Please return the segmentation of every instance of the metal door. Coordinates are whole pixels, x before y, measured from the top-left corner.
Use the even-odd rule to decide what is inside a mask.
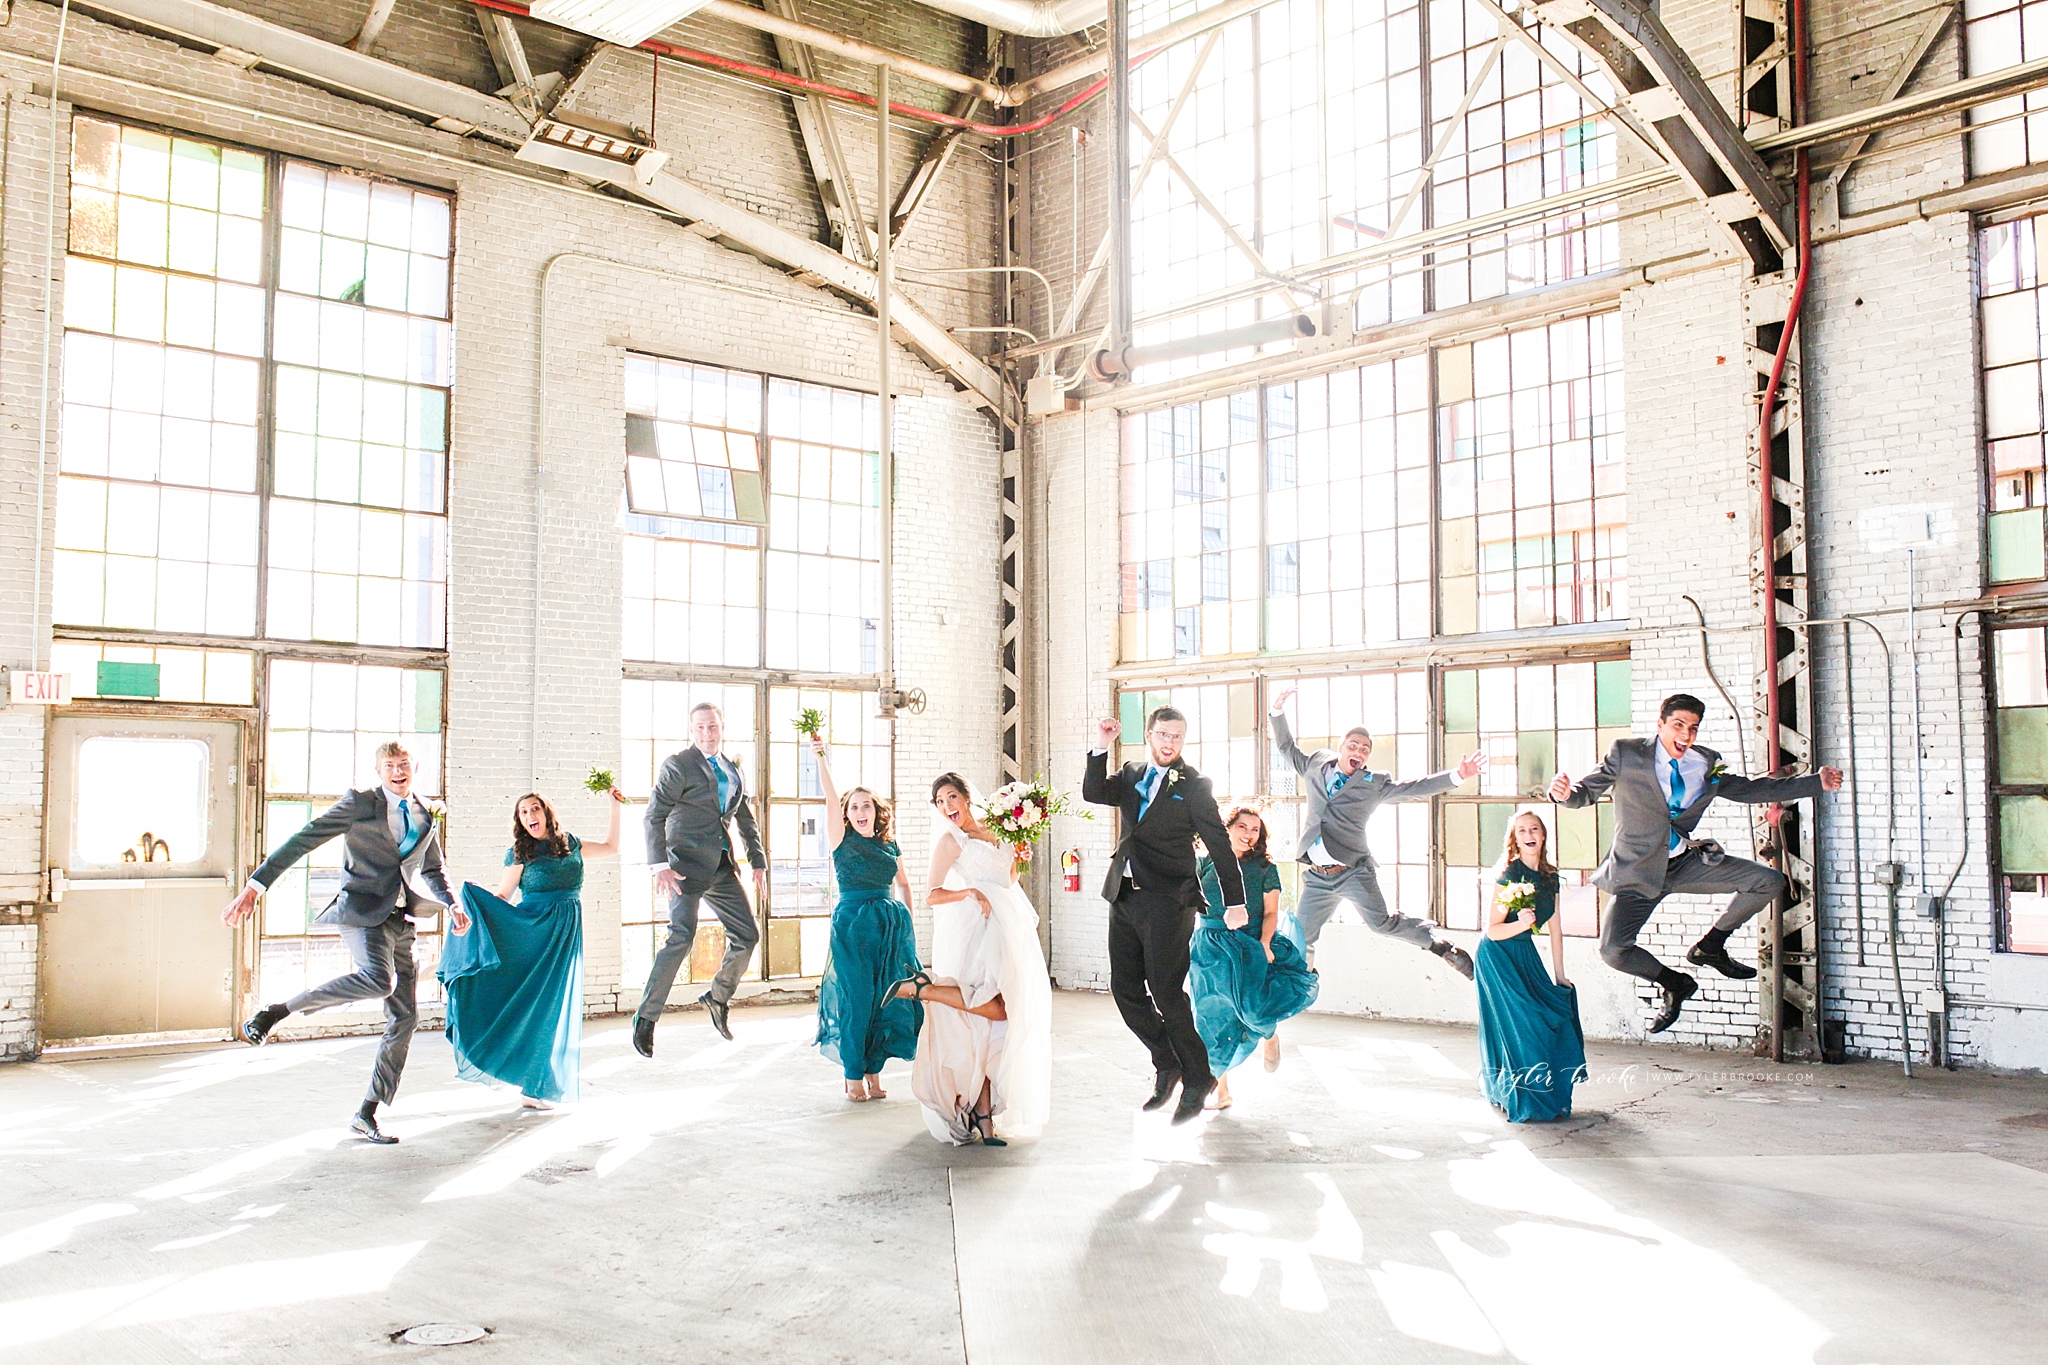
[[[228,1030],[233,1024],[236,935],[219,921],[239,870],[239,781],[243,728],[238,722],[147,716],[62,715],[53,718],[50,735],[46,839],[54,905],[41,919],[41,1031],[45,1044],[119,1036]]]

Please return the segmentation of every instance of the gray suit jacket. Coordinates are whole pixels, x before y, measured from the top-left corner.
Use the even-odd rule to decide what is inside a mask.
[[[646,818],[647,854],[651,868],[666,864],[679,875],[706,878],[715,874],[727,853],[733,848],[729,824],[737,822],[749,866],[765,870],[766,860],[750,798],[745,791],[743,770],[726,757],[736,780],[726,809],[719,808],[719,782],[707,756],[694,744],[666,759],[653,789]]]
[[[1334,751],[1325,748],[1306,754],[1297,746],[1284,715],[1271,716],[1276,751],[1305,781],[1309,816],[1299,839],[1297,861],[1310,862],[1309,851],[1320,838],[1328,852],[1344,866],[1375,866],[1367,846],[1366,823],[1381,804],[1424,799],[1459,786],[1455,773],[1447,770],[1405,783],[1394,782],[1389,774],[1365,769],[1349,778],[1333,797],[1326,792],[1323,773],[1337,759]]]
[[[286,841],[250,877],[267,890],[279,876],[313,850],[341,834],[344,838],[342,890],[316,918],[316,923],[366,927],[382,923],[393,913],[402,884],[409,892],[408,917],[430,917],[455,901],[443,874],[439,823],[431,820],[409,855],[402,858],[389,822],[390,812],[382,786],[351,791]]]
[[[1609,855],[1594,874],[1594,883],[1611,894],[1625,891],[1651,897],[1663,894],[1673,828],[1688,839],[1715,798],[1748,804],[1780,803],[1815,797],[1823,792],[1819,774],[1787,778],[1752,778],[1714,769],[1720,765],[1719,753],[1703,745],[1694,746],[1708,761],[1710,775],[1699,795],[1674,820],[1656,770],[1661,745],[1657,738],[1623,738],[1614,742],[1600,767],[1576,782],[1563,805],[1571,809],[1586,806],[1611,793],[1615,814],[1615,833]]]

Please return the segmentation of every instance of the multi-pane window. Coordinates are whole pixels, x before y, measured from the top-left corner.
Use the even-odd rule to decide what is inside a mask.
[[[51,669],[70,676],[72,697],[137,697],[155,700],[246,707],[254,703],[254,655],[246,651],[119,644],[60,639],[51,643]]]
[[[1267,544],[1285,550],[1294,585],[1285,589],[1269,579],[1266,647],[1274,651],[1378,644],[1430,635],[1429,571],[1431,458],[1427,356],[1415,356],[1266,389]]]
[[[1219,804],[1251,799],[1258,794],[1257,749],[1260,739],[1254,684],[1247,681],[1122,691],[1118,699],[1122,731],[1117,763],[1148,761],[1146,731],[1149,714],[1163,706],[1172,706],[1187,718],[1187,738],[1183,753],[1184,761],[1209,779]]]
[[[1259,646],[1259,566],[1258,394],[1248,392],[1126,419],[1123,452],[1122,644],[1126,660],[1254,652]]]
[[[269,664],[265,722],[265,807],[263,823],[267,851],[273,850],[349,790],[377,785],[376,748],[392,739],[405,745],[414,763],[413,793],[432,802],[443,793],[444,674],[438,670],[274,657]],[[281,875],[263,899],[262,942],[257,998],[277,1001],[350,970],[349,957],[334,928],[312,922],[341,889],[343,840],[336,837]],[[439,923],[423,924],[418,950],[421,999],[440,998],[433,972],[439,956]]]
[[[1297,745],[1305,754],[1337,747],[1349,729],[1361,726],[1372,733],[1373,747],[1368,767],[1404,782],[1426,776],[1432,771],[1429,747],[1430,696],[1426,669],[1302,679],[1286,714]],[[1424,920],[1432,916],[1432,802],[1400,802],[1376,813],[1367,826],[1367,844],[1380,870],[1379,883],[1390,908]],[[1271,790],[1278,800],[1266,813],[1277,857],[1296,859],[1307,800],[1303,781],[1276,752],[1272,757]],[[1291,883],[1298,869],[1284,869]],[[1339,917],[1356,918],[1347,906]]]
[[[620,790],[636,803],[622,822],[622,982],[644,981],[655,952],[666,937],[669,918],[666,899],[655,894],[646,857],[645,804],[666,759],[692,744],[690,708],[706,700],[722,708],[725,726],[721,753],[740,770],[751,794],[757,819],[761,817],[757,689],[754,684],[628,679],[622,681]],[[710,979],[724,954],[724,932],[711,906],[701,907],[688,975],[690,982]],[[735,862],[744,862],[746,848],[735,837]],[[751,875],[742,877],[751,895]]]
[[[1996,768],[1992,779],[1997,812],[2001,925],[1998,947],[2007,952],[2048,953],[2048,629],[2027,627],[1999,630],[1992,633],[1995,694]]]
[[[2044,507],[2048,507],[2048,465],[2044,465],[2041,290],[2037,251],[2037,217],[1984,226],[1979,232],[1984,415],[1989,493],[1987,527],[1988,577],[1993,583],[2029,582],[2048,577],[2048,540],[2044,540]],[[2048,21],[2048,2],[2039,9]]]
[[[1613,816],[1608,802],[1571,810],[1549,804],[1543,790],[1559,770],[1578,778],[1597,765],[1614,740],[1628,735],[1631,716],[1631,664],[1625,660],[1443,669],[1439,679],[1442,752],[1447,763],[1480,748],[1489,756],[1477,782],[1461,788],[1443,803],[1446,923],[1452,928],[1480,928],[1495,869],[1504,861],[1506,832],[1520,810],[1535,809],[1550,829],[1552,860],[1563,874],[1559,910],[1567,934],[1591,935],[1597,932],[1598,896],[1589,879],[1612,838]]]
[[[65,399],[54,582],[55,619],[62,625],[429,647],[445,644],[446,436],[451,347],[449,316],[450,201],[446,197],[195,139],[80,116],[73,121],[72,208],[66,278]],[[277,229],[274,264],[264,235]]]
[[[1965,10],[1965,48],[1969,75],[1976,76],[2048,56],[2048,0],[1972,0]],[[2048,90],[2035,90],[1980,106],[1967,114],[1971,129],[1969,149],[1971,172],[1980,176],[2032,163],[2048,155]]]
[[[627,375],[626,469],[628,510],[624,565],[624,654],[634,660],[853,675],[875,671],[881,606],[879,404],[871,395],[744,372],[631,355]],[[767,549],[753,524],[767,521]]]
[[[1626,619],[1626,517],[1618,315],[1603,314],[1126,418],[1122,434],[1120,656],[1128,662],[1386,645],[1403,640]]]
[[[1516,332],[1437,352],[1441,633],[1450,635],[1626,618],[1625,474],[1619,316],[1604,314]]]
[[[1424,9],[1414,0],[1364,0],[1353,6],[1281,0],[1220,28],[1212,39],[1171,46],[1133,73],[1133,170],[1146,169],[1132,195],[1133,297],[1139,343],[1217,330],[1301,309],[1318,279],[1367,326],[1609,269],[1619,257],[1613,206],[1575,209],[1439,245],[1428,257],[1375,251],[1383,243],[1513,209],[1612,179],[1617,169],[1614,129],[1574,88],[1573,79],[1599,94],[1605,83],[1592,62],[1560,36],[1527,24],[1548,59],[1501,31],[1501,11],[1481,0],[1447,0]],[[1179,363],[1183,370],[1231,362],[1241,350]]]
[[[54,615],[64,624],[243,636],[255,634],[259,537],[258,429],[264,332],[261,239],[266,195],[264,158],[218,145],[81,117],[73,122],[71,233],[65,280],[64,406],[54,569]]]
[[[811,743],[794,728],[801,711],[813,708],[822,716],[834,777],[842,796],[856,787],[866,787],[887,803],[894,798],[891,722],[879,717],[876,693],[808,687],[772,687],[768,705],[769,794],[763,831],[770,867],[770,906],[767,971],[771,977],[817,976],[823,968],[829,940],[830,916],[837,899],[835,871],[824,833],[826,827],[822,788]],[[913,805],[911,819],[923,817]]]

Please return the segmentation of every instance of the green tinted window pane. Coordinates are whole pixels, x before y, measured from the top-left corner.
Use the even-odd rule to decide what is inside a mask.
[[[446,407],[446,394],[440,390],[415,388],[410,391],[408,401],[409,443],[413,448],[425,450],[441,450],[445,448]]]
[[[161,665],[153,663],[112,662],[103,660],[97,664],[97,694],[103,697],[123,696],[145,698],[157,698],[160,694]]]
[[[2007,874],[2048,874],[2048,798],[2029,796],[2009,796],[2000,799],[2002,871]]]
[[[2030,581],[2048,577],[2048,552],[2044,552],[2043,508],[2030,508],[1990,514],[1988,518],[1988,545],[1991,581],[1996,582]]]
[[[1122,725],[1121,743],[1134,744],[1142,742],[1143,726],[1143,693],[1125,692],[1119,696],[1119,715]]]
[[[1560,868],[1585,870],[1595,867],[1598,861],[1597,851],[1599,840],[1598,811],[1609,808],[1604,806],[1591,806],[1572,809],[1554,807],[1556,847],[1554,860]]]
[[[1597,725],[1604,727],[1628,727],[1632,721],[1632,666],[1629,660],[1600,661],[1596,666],[1596,697]]]
[[[2048,707],[2004,708],[1997,713],[1999,780],[2007,784],[2048,783]]]
[[[1612,845],[1615,825],[1613,804],[1603,801],[1593,808],[1597,815],[1597,838],[1596,861],[1605,859]]]
[[[1447,803],[1443,806],[1444,830],[1447,865],[1469,867],[1482,865],[1478,818],[1479,806],[1467,803]]]
[[[1477,676],[1474,670],[1447,671],[1443,676],[1443,689],[1444,697],[1442,723],[1447,732],[1476,732],[1478,728],[1477,719]]]
[[[438,671],[420,671],[407,674],[411,697],[411,730],[416,733],[437,733],[441,730],[442,712],[442,687],[443,675]]]
[[[1505,803],[1492,803],[1479,806],[1478,834],[1480,865],[1489,865],[1500,860],[1504,849],[1506,836],[1517,809],[1516,805]]]
[[[1556,737],[1554,732],[1548,730],[1518,731],[1517,744],[1518,790],[1527,793],[1535,793],[1545,788],[1556,771]]]

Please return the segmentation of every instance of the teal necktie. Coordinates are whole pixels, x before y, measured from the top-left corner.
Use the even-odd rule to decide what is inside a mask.
[[[408,856],[420,839],[420,832],[411,821],[409,800],[401,799],[399,805],[403,828],[403,835],[399,843],[401,858]]]
[[[1156,766],[1150,766],[1142,788],[1142,797],[1138,817],[1142,819],[1151,805],[1163,775],[1163,770]]]
[[[1671,788],[1668,800],[1668,807],[1673,826],[1668,847],[1673,850],[1679,847],[1682,837],[1676,825],[1685,808],[1685,793],[1686,785],[1677,759],[1671,759],[1670,763],[1671,777]]]
[[[720,757],[712,757],[711,762],[717,781],[719,793],[719,808],[722,816],[730,807],[731,801],[730,793],[732,785],[725,762]]]
[[[1333,798],[1345,785],[1350,775],[1332,764],[1326,784],[1326,795]]]

